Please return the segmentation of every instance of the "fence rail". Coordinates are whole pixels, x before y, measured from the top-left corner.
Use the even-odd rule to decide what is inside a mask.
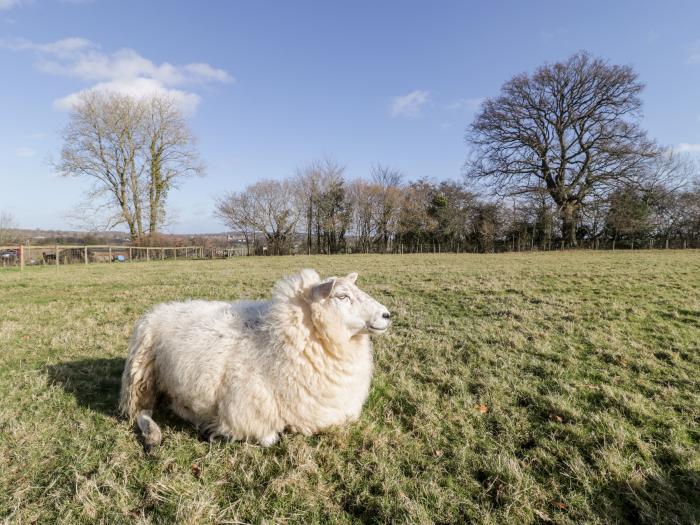
[[[203,259],[207,255],[205,247],[199,246],[189,246],[167,247],[144,246],[102,245],[9,245],[0,247],[0,268],[9,267],[19,267],[22,271],[26,265],[52,265],[58,267],[62,265],[81,263],[86,265],[93,263],[109,263],[176,259]],[[241,254],[239,248],[227,248],[218,251],[225,257]],[[211,257],[216,256],[212,252]]]
[[[25,266],[50,265],[57,267],[68,264],[83,264],[188,259],[224,259],[236,256],[245,256],[249,254],[245,246],[214,247],[192,246],[165,247],[161,246],[89,245],[21,245],[0,246],[0,269],[10,267],[19,267],[22,271]],[[542,251],[556,251],[565,249],[562,245],[551,244],[543,247],[532,244],[522,244],[514,240],[494,242],[491,246],[481,248],[461,243],[416,243],[412,244],[392,243],[386,251],[367,251],[357,248],[347,249],[344,253],[379,253],[402,254],[437,253],[486,253]],[[653,239],[645,243],[621,241],[604,244],[593,241],[580,243],[578,249],[598,250],[671,249],[700,249],[700,239],[672,239],[659,241]],[[291,251],[290,255],[307,255],[307,250]],[[264,248],[261,253],[253,249],[251,255],[270,255]]]

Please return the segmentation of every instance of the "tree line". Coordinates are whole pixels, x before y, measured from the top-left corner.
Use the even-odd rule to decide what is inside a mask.
[[[700,192],[695,161],[652,140],[641,126],[643,85],[631,66],[612,64],[581,51],[563,61],[538,67],[534,72],[518,74],[503,84],[500,93],[484,101],[466,132],[467,157],[461,180],[422,179],[409,182],[398,169],[378,163],[363,177],[349,177],[343,165],[329,158],[309,164],[283,180],[263,180],[216,198],[215,215],[246,244],[248,254],[379,252],[545,250],[579,246],[599,248],[700,245]],[[167,220],[167,195],[185,177],[203,173],[193,135],[174,100],[161,96],[138,98],[112,93],[87,92],[75,106],[63,134],[64,144],[56,169],[63,175],[86,177],[94,183],[83,212],[89,219],[101,218],[103,228],[126,225],[133,244],[153,242]]]
[[[428,251],[487,251],[543,249],[583,246],[600,248],[699,245],[700,219],[700,193],[694,161],[653,141],[641,126],[643,85],[631,66],[612,65],[582,51],[562,62],[543,65],[532,74],[519,74],[504,84],[499,95],[485,100],[466,134],[470,155],[465,167],[463,182],[425,179],[407,183],[398,170],[382,165],[373,167],[367,178],[347,180],[341,165],[328,160],[313,164],[284,181],[262,181],[221,197],[216,204],[216,213],[230,229],[243,235],[250,253],[258,253],[263,243],[273,255],[294,252],[310,253]]]
[[[439,251],[482,252],[560,249],[567,246],[558,208],[543,191],[509,199],[491,199],[471,190],[467,181],[436,181],[428,179],[406,182],[399,171],[383,165],[373,167],[368,178],[352,179],[345,178],[343,167],[333,161],[325,160],[304,169],[289,179],[258,181],[241,191],[228,193],[217,200],[215,213],[230,230],[243,237],[249,254],[267,254],[403,253]],[[700,185],[677,188],[655,182],[649,186],[625,185],[583,209],[576,219],[575,232],[578,245],[591,248],[700,247]]]

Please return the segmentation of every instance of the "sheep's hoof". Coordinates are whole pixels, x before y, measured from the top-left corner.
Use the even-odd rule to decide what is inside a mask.
[[[213,440],[213,434],[212,432],[207,430],[202,430],[198,435],[199,440],[204,442],[211,443]]]
[[[279,434],[275,432],[263,437],[258,441],[260,445],[261,446],[265,448],[271,446],[275,444],[279,441]]]

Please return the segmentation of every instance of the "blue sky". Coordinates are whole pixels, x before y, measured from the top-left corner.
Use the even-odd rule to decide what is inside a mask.
[[[67,120],[66,108],[75,93],[103,84],[129,91],[168,90],[182,98],[208,169],[205,177],[186,181],[169,199],[177,220],[169,231],[199,233],[225,230],[212,216],[213,198],[225,190],[236,190],[262,178],[283,178],[314,159],[331,156],[344,165],[349,178],[366,176],[373,162],[387,163],[401,170],[409,180],[424,177],[459,179],[466,152],[464,133],[481,99],[495,95],[510,76],[583,49],[616,63],[632,64],[645,84],[645,128],[662,143],[695,153],[700,152],[700,1],[618,1],[368,2],[285,2],[81,0],[0,0],[0,181],[0,211],[10,211],[20,226],[34,228],[70,228],[69,212],[82,200],[85,181],[56,177],[47,160],[60,152],[59,132]]]

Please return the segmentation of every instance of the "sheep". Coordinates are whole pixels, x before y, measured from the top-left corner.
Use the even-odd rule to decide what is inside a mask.
[[[120,412],[141,430],[146,451],[160,444],[162,435],[152,416],[159,397],[168,398],[172,411],[196,426],[204,439],[210,440],[216,437],[255,442],[264,447],[275,444],[284,430],[309,436],[332,426],[357,421],[369,392],[373,363],[370,335],[385,334],[391,323],[389,310],[356,286],[357,273],[322,280],[314,270],[306,269],[275,284],[271,300],[226,302],[194,300],[157,305],[136,323],[130,342],[121,387]]]

